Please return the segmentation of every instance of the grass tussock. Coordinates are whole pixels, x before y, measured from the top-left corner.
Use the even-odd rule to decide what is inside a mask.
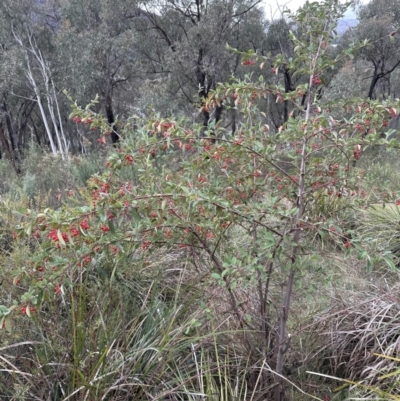
[[[332,298],[329,307],[317,314],[309,328],[309,336],[313,337],[318,345],[310,359],[313,360],[315,371],[361,383],[365,386],[378,386],[383,390],[390,390],[398,379],[397,374],[385,376],[396,369],[397,362],[388,358],[383,358],[379,355],[397,358],[400,356],[400,333],[398,322],[400,317],[399,298],[399,285],[391,285],[383,280],[378,284],[369,283],[364,289],[359,288],[355,291],[342,291]]]

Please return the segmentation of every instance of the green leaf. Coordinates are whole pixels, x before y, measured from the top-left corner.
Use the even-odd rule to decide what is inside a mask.
[[[392,259],[390,258],[384,258],[384,260],[390,268],[394,271],[396,271],[396,267]]]
[[[57,229],[57,237],[59,241],[60,245],[63,245],[61,246],[66,247],[66,244],[62,236],[62,234],[60,230],[61,229]]]
[[[135,220],[139,222],[142,220],[139,214],[136,209],[132,209],[131,212],[131,214],[134,219]]]
[[[359,259],[357,260],[362,260],[366,258],[368,254],[367,255],[367,251],[363,250],[363,251],[359,253],[357,257]]]
[[[26,229],[26,235],[29,237],[31,235],[32,231],[32,223],[29,223]]]
[[[6,306],[2,305],[0,305],[0,317],[3,316],[7,316],[10,312],[10,311]]]
[[[115,234],[115,226],[112,220],[108,220],[108,222],[107,223],[111,233],[114,234]]]
[[[222,272],[221,277],[222,278],[224,278],[230,271],[230,269],[226,269]]]

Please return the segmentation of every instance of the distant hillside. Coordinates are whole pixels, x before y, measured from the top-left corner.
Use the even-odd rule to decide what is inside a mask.
[[[358,25],[359,21],[356,19],[342,19],[338,21],[337,31],[338,35],[342,35],[346,30],[357,25]]]

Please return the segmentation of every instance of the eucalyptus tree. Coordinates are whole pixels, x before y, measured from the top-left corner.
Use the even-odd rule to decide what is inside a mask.
[[[132,7],[132,2],[128,1],[113,2],[109,0],[69,0],[62,3],[61,8],[61,26],[56,35],[59,49],[58,55],[60,66],[63,62],[61,83],[81,102],[87,102],[97,93],[101,94],[100,101],[105,110],[109,123],[113,127],[112,134],[113,143],[119,139],[115,124],[116,118],[116,111],[121,105],[115,105],[115,99],[121,97],[121,91],[131,88],[132,81],[137,76],[135,66],[134,38],[131,21],[129,14]],[[134,103],[131,95],[129,102]]]
[[[36,104],[33,91],[27,84],[24,68],[24,57],[22,49],[15,40],[15,34],[25,33],[28,28],[38,21],[37,9],[36,4],[26,0],[19,0],[15,1],[5,0],[0,3],[0,134],[1,148],[18,171],[18,164],[21,160],[21,153],[30,131],[34,131],[39,142],[41,140],[37,126],[40,122],[36,115]]]
[[[393,91],[391,80],[391,75],[400,65],[400,33],[397,32],[400,22],[400,0],[371,0],[373,1],[359,7],[358,15],[360,22],[354,32],[355,39],[360,40],[366,40],[370,41],[370,45],[361,51],[360,57],[369,63],[370,67],[368,98],[373,99],[381,96],[384,98],[392,95]]]
[[[277,131],[289,120],[289,118],[301,110],[293,108],[292,102],[283,95],[294,91],[295,88],[302,84],[302,90],[298,93],[302,98],[302,103],[304,106],[307,95],[308,76],[300,69],[293,67],[292,59],[294,58],[296,45],[289,38],[292,34],[299,40],[305,40],[308,36],[314,22],[311,20],[307,21],[301,26],[297,25],[294,21],[282,14],[279,19],[271,21],[268,27],[266,38],[266,47],[269,53],[272,57],[267,70],[266,79],[280,87],[282,91],[278,95],[270,93],[266,97],[269,120]],[[330,70],[322,69],[313,78],[313,84],[319,88],[315,95],[319,98],[322,97],[332,78],[336,75],[340,68],[341,63],[337,60]],[[339,53],[334,46],[330,45],[328,47],[324,48],[325,56],[334,60]],[[338,36],[334,29],[330,34],[336,40]],[[324,45],[328,46],[328,42]]]
[[[226,50],[226,45],[243,50],[251,48],[256,52],[265,52],[265,23],[260,6],[260,0],[214,0],[210,1],[194,0],[144,0],[139,3],[140,11],[136,17],[135,27],[142,39],[137,42],[139,52],[147,64],[147,72],[169,79],[169,91],[175,98],[179,98],[200,108],[204,127],[208,127],[213,117],[217,123],[220,119],[224,104],[220,103],[211,111],[205,104],[211,90],[215,89],[218,82],[227,81],[232,75],[237,73],[240,64],[238,56]]]

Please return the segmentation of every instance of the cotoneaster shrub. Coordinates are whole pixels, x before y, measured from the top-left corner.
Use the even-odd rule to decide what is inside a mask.
[[[314,239],[318,237],[336,244],[345,254],[356,252],[361,259],[368,257],[357,238],[350,235],[344,219],[350,209],[367,207],[367,198],[362,175],[356,165],[364,150],[372,145],[395,146],[383,139],[390,119],[397,114],[397,102],[353,99],[331,102],[320,96],[327,70],[356,51],[361,45],[345,50],[333,57],[328,45],[335,39],[333,30],[345,7],[329,0],[321,4],[309,3],[292,18],[303,30],[304,36],[290,35],[296,57],[287,60],[284,55],[262,57],[250,52],[241,54],[242,64],[272,69],[275,74],[284,68],[303,77],[301,82],[293,91],[256,79],[249,74],[244,80],[221,84],[200,106],[209,110],[233,102],[241,114],[241,123],[234,135],[217,126],[205,127],[174,118],[119,122],[120,141],[115,151],[108,159],[105,172],[91,177],[86,187],[80,190],[81,205],[37,212],[32,210],[23,210],[24,220],[15,234],[36,241],[37,249],[24,265],[13,271],[13,281],[23,292],[19,300],[1,307],[1,324],[8,328],[14,315],[22,313],[32,316],[51,299],[59,299],[80,289],[85,294],[93,277],[99,277],[99,266],[106,269],[105,276],[111,279],[128,259],[133,268],[145,269],[161,248],[191,265],[191,274],[200,282],[206,280],[217,286],[227,305],[224,313],[229,313],[230,328],[240,332],[241,341],[254,365],[256,391],[279,401],[283,396],[285,386],[282,377],[286,354],[292,338],[287,334],[292,294],[308,254],[317,252]],[[293,111],[278,133],[270,132],[260,107],[267,96],[272,96],[277,102],[290,103]],[[106,144],[111,131],[105,117],[92,111],[90,105],[83,109],[73,102],[71,119],[101,133],[99,142]],[[198,321],[206,320],[209,298],[201,301],[206,314]],[[199,323],[196,319],[187,328],[187,334]],[[239,234],[247,241],[234,241]]]

